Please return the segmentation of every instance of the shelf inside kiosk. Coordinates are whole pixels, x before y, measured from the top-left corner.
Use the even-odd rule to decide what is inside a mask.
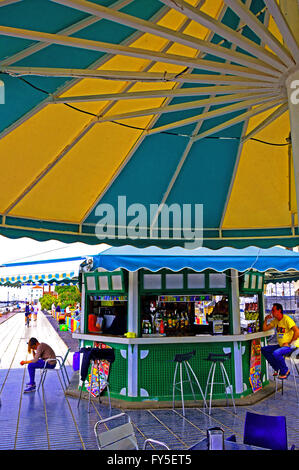
[[[258,294],[254,294],[250,295],[249,294],[240,297],[240,314],[241,334],[254,333],[260,331],[260,319],[259,321],[260,316],[259,301]]]
[[[228,297],[224,295],[214,295],[209,294],[205,295],[147,295],[141,296],[141,330],[142,336],[154,335],[161,336],[192,336],[204,334],[229,334],[229,304]]]
[[[87,333],[92,333],[118,335],[123,335],[127,330],[127,296],[88,295],[86,308],[87,314]]]

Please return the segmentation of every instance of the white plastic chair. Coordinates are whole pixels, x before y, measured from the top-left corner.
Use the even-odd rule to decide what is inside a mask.
[[[42,369],[40,381],[37,389],[38,391],[41,385],[43,387],[47,372],[52,371],[56,371],[57,373],[61,372],[61,374],[63,381],[64,385],[64,389],[65,391],[67,387],[70,382],[67,372],[65,364],[66,364],[66,360],[70,351],[69,347],[64,357],[60,356],[55,356],[57,362],[56,367],[52,369],[46,368],[46,366],[49,361],[53,361],[53,358],[49,359],[48,358],[45,362],[44,368]]]
[[[121,413],[116,415],[99,421],[95,424],[94,428],[97,444],[99,450],[139,450],[133,426],[130,417],[127,413]],[[148,444],[151,443],[159,445],[163,447],[168,450],[170,450],[168,446],[164,443],[153,439],[146,439],[141,450],[145,450]],[[110,422],[116,419],[122,418],[123,416],[125,420],[124,424],[115,427],[111,429],[107,428],[106,423]],[[106,428],[106,430],[102,432],[99,432],[98,429],[100,425],[104,425]]]

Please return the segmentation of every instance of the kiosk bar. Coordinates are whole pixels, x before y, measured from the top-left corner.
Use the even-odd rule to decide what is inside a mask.
[[[112,248],[93,258],[93,271],[84,272],[82,286],[82,306],[81,331],[72,335],[81,341],[81,346],[94,346],[99,343],[112,347],[115,352],[115,361],[111,367],[109,379],[111,398],[123,401],[127,405],[149,406],[149,402],[159,402],[161,406],[172,400],[172,390],[175,365],[174,355],[196,351],[190,362],[204,390],[211,364],[206,360],[210,353],[231,353],[231,358],[225,365],[233,390],[233,396],[240,399],[264,387],[269,383],[265,361],[260,352],[260,348],[267,343],[267,337],[273,335],[274,331],[266,332],[261,331],[264,315],[264,272],[271,267],[279,270],[296,269],[299,265],[299,254],[277,247],[264,250],[252,247],[241,250],[226,248],[215,250],[204,248],[189,250],[177,248],[163,250],[155,247],[140,249],[126,246],[121,248]],[[214,399],[225,399],[225,389],[216,382],[222,382],[221,377],[215,377]],[[193,399],[192,393],[187,391],[184,400]]]

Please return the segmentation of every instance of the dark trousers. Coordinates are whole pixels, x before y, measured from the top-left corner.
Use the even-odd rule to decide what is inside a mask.
[[[40,358],[37,362],[33,362],[28,364],[28,371],[30,379],[30,383],[31,385],[35,384],[35,370],[38,369],[43,369],[45,365],[45,361],[41,359]],[[56,365],[56,361],[55,364],[51,364],[47,363],[46,368],[50,369],[54,369]]]

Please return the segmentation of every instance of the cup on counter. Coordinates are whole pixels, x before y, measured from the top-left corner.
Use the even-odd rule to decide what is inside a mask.
[[[136,333],[134,332],[128,332],[123,335],[126,336],[128,338],[136,338]]]

